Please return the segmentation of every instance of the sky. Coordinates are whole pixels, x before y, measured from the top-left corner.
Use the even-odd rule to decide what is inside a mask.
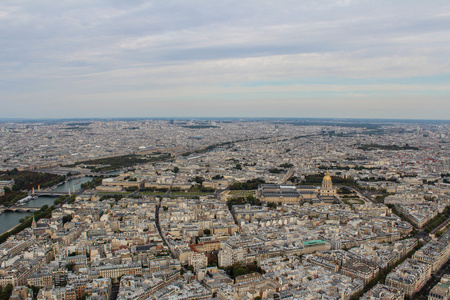
[[[450,1],[388,0],[361,1],[303,0],[270,1],[260,0],[118,1],[66,0],[1,0],[0,5],[0,118],[187,117],[280,117],[450,119]]]

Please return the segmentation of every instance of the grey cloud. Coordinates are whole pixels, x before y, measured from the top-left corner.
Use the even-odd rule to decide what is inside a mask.
[[[325,80],[324,74],[338,78],[375,78],[393,71],[397,77],[441,75],[450,73],[447,55],[450,47],[450,33],[448,27],[450,4],[446,1],[316,1],[230,1],[193,0],[187,1],[20,1],[5,0],[0,3],[0,96],[23,101],[28,97],[40,100],[46,97],[56,97],[54,87],[58,86],[81,98],[89,92],[94,96],[112,90],[128,91],[131,98],[134,94],[132,89],[159,88],[166,85],[168,89],[181,88],[208,80],[208,85],[198,87],[206,90],[223,83],[238,87],[246,74],[253,80],[270,81],[275,77],[280,80],[295,81],[315,76],[317,81]],[[352,66],[352,59],[362,67]]]

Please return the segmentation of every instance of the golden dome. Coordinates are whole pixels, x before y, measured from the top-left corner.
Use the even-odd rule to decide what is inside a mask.
[[[322,184],[322,189],[323,189],[327,190],[332,188],[332,180],[330,175],[329,174],[328,169],[327,172],[323,179]]]
[[[331,176],[329,174],[328,169],[325,176],[324,176],[323,180],[327,181],[330,180],[331,182]]]

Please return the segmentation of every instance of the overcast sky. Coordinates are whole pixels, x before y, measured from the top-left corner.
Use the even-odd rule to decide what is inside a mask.
[[[290,1],[238,0],[141,1],[43,0],[1,0],[0,5],[0,118],[13,117],[37,118],[98,117],[331,117],[450,119],[450,2],[414,0],[335,1],[295,0]]]

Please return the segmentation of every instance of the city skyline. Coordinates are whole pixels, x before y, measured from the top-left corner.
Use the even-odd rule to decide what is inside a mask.
[[[253,120],[239,119],[219,121],[159,119],[131,119],[97,120],[86,121],[62,120],[11,122],[0,122],[0,277],[1,299],[36,300],[65,299],[116,300],[139,299],[329,299],[377,299],[381,296],[393,299],[441,299],[450,292],[450,163],[448,151],[450,122],[446,121],[396,121],[267,119]]]
[[[4,1],[0,6],[0,42],[5,46],[0,53],[0,97],[3,101],[0,118],[77,118],[238,117],[242,118],[261,117],[415,119],[448,119],[450,89],[448,85],[450,65],[446,56],[450,47],[450,35],[447,29],[449,3],[442,1],[430,3],[402,1],[395,2],[323,1],[307,2],[285,1],[281,3],[232,1],[217,3],[196,0],[188,3],[143,1],[130,3],[72,1],[61,3],[44,3]]]

